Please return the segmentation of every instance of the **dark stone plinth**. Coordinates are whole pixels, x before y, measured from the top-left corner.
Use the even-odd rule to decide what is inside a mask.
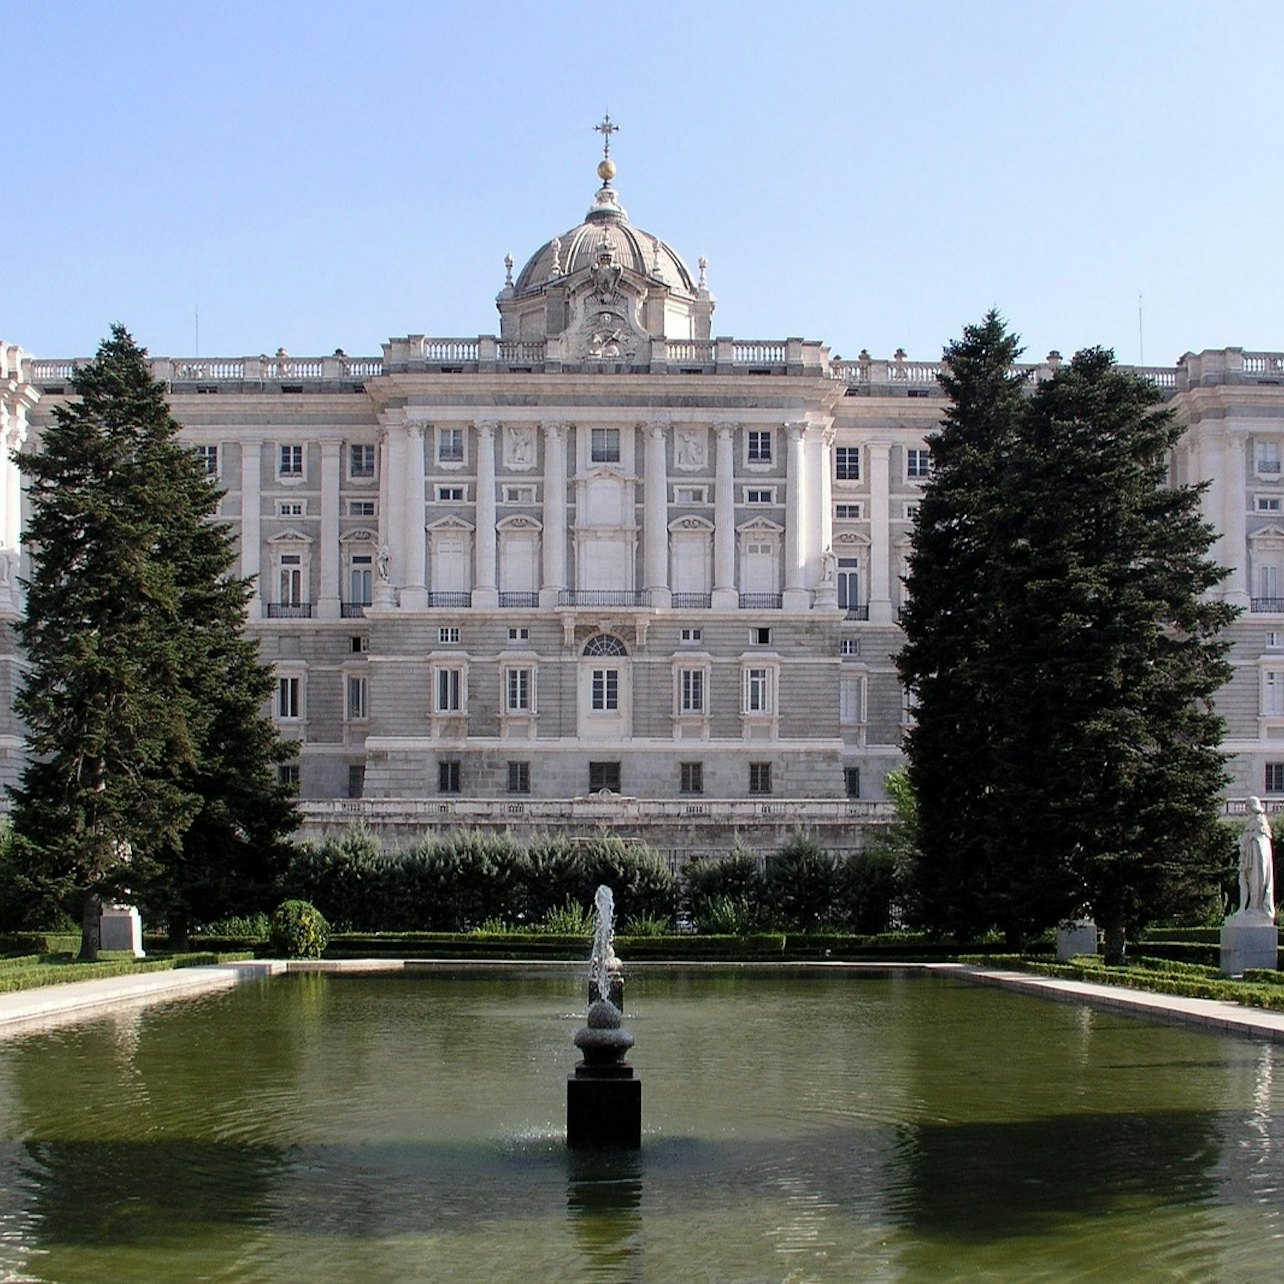
[[[567,1080],[567,1144],[569,1149],[639,1149],[641,1142],[641,1117],[642,1085],[627,1065],[620,1064],[609,1068],[606,1073],[580,1063]]]

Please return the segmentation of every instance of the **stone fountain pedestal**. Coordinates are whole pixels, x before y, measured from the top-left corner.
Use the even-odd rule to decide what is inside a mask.
[[[575,1035],[574,1042],[584,1055],[567,1080],[567,1144],[569,1149],[639,1149],[641,1144],[642,1083],[622,1058],[634,1042],[633,1036],[621,1027],[621,1012],[610,1001],[599,998],[589,1005],[587,1026]]]
[[[1277,968],[1279,931],[1270,915],[1249,910],[1230,915],[1223,923],[1220,940],[1220,972],[1226,976],[1240,976],[1247,969],[1264,969],[1273,970]]]

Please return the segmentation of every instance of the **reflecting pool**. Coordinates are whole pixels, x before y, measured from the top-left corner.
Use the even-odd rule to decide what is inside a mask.
[[[565,1084],[585,1003],[579,972],[475,969],[384,975],[299,975],[0,1041],[0,1279],[66,1281],[611,1280],[1252,1279],[1277,1277],[1284,1243],[1284,1071],[1274,1048],[912,972],[634,969],[629,978],[627,1025],[638,1040],[630,1059],[644,1082],[644,1148],[626,1157],[567,1152],[563,1144]]]

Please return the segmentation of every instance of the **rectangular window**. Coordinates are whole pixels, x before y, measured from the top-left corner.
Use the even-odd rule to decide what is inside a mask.
[[[369,640],[368,635],[350,635],[350,649],[351,653],[356,654],[368,652],[369,648]]]
[[[506,708],[509,713],[529,713],[533,706],[532,694],[533,690],[533,670],[529,668],[511,668],[506,671]]]
[[[350,448],[349,465],[350,476],[354,478],[369,478],[374,476],[375,470],[375,455],[376,447],[372,444],[351,444]]]
[[[928,478],[930,474],[931,462],[930,452],[925,449],[910,449],[906,453],[906,478],[922,480]]]
[[[463,502],[465,498],[465,486],[452,486],[438,485],[436,489],[436,497],[438,502]]]
[[[300,517],[306,515],[306,501],[298,500],[277,502],[277,515],[281,517]]]
[[[848,677],[840,680],[840,724],[846,726],[859,725],[865,722],[865,686],[864,679],[860,677]]]
[[[747,434],[747,461],[751,463],[770,463],[772,459],[772,432],[768,430],[749,430]]]
[[[364,786],[365,766],[360,764],[350,764],[348,768],[348,787],[347,796],[351,799],[360,799],[364,793]]]
[[[680,764],[680,792],[684,794],[703,794],[703,762],[684,762]]]
[[[503,499],[505,503],[536,504],[536,485],[529,484],[527,485],[504,485],[503,490]]]
[[[457,626],[447,626],[438,628],[438,640],[439,644],[450,644],[459,643],[461,638],[460,628]]]
[[[920,506],[916,504],[908,504],[904,506],[904,515],[906,520],[913,521],[917,521],[919,513]]]
[[[677,485],[674,491],[674,503],[684,505],[707,503],[707,488],[703,486]]]
[[[302,477],[304,469],[304,449],[302,445],[281,445],[279,449],[279,476],[284,477]]]
[[[358,605],[368,605],[372,604],[373,578],[373,554],[359,554],[351,556],[350,573],[350,603]]]
[[[772,711],[771,686],[772,671],[767,668],[755,668],[747,668],[744,673],[744,712],[756,714],[768,714]]]
[[[694,643],[702,641],[702,629],[689,627],[680,629],[680,638],[683,643]]]
[[[745,504],[756,505],[754,504],[770,505],[775,503],[775,493],[774,488],[747,488],[745,492]]]
[[[452,428],[443,427],[437,429],[438,461],[446,463],[460,463],[464,461],[464,440],[463,429],[458,427]]]
[[[529,628],[525,626],[508,627],[508,641],[525,641],[529,640]]]
[[[300,769],[298,764],[278,764],[277,773],[279,783],[287,788],[297,791],[300,785]]]
[[[860,520],[862,515],[862,505],[849,503],[847,504],[840,503],[835,505],[835,518],[838,520]]]
[[[618,690],[619,670],[613,669],[593,669],[592,674],[592,691],[591,708],[596,711],[618,711]]]
[[[1276,716],[1284,713],[1284,671],[1278,670],[1266,670],[1264,674],[1263,715]]]
[[[1267,762],[1265,768],[1264,791],[1268,793],[1275,793],[1284,792],[1284,762]]]
[[[282,554],[279,559],[279,586],[278,603],[288,606],[298,606],[302,604],[302,556],[298,554]]]
[[[749,763],[749,773],[748,792],[752,795],[768,795],[772,793],[772,765],[768,762]]]
[[[619,761],[611,762],[589,762],[589,792],[594,793],[604,790],[608,790],[615,793],[621,792],[621,770]]]
[[[296,719],[300,717],[300,699],[301,679],[296,676],[283,676],[278,678],[277,697],[277,716],[282,719]]]
[[[835,476],[838,481],[856,481],[860,479],[860,452],[858,447],[835,447]]]
[[[1281,471],[1280,446],[1278,440],[1258,440],[1255,445],[1255,470],[1259,475],[1270,476],[1278,476]]]
[[[526,761],[508,761],[507,766],[507,788],[509,793],[530,794],[530,764]]]
[[[368,517],[372,518],[376,516],[376,501],[370,499],[349,501],[348,508],[348,514],[352,517]]]
[[[1281,633],[1277,631],[1268,631],[1265,634],[1264,643],[1265,649],[1281,649]]]
[[[455,668],[439,668],[436,674],[436,712],[440,714],[460,713],[462,708],[462,670]]]
[[[367,678],[363,676],[348,675],[346,684],[347,692],[347,719],[352,720],[363,720],[367,718],[367,701],[368,691]]]
[[[442,794],[457,794],[461,792],[461,763],[457,760],[445,760],[438,763],[439,774],[438,791]]]
[[[206,474],[215,477],[218,473],[218,445],[199,445],[194,448],[195,452],[204,465]]]
[[[682,669],[680,673],[680,707],[682,713],[703,713],[705,709],[705,674],[703,669]]]
[[[754,645],[769,645],[771,641],[771,627],[755,627],[751,629],[751,643]]]
[[[840,640],[840,655],[845,656],[860,656],[860,640],[856,638],[849,638]]]
[[[1284,500],[1279,496],[1257,495],[1255,499],[1255,510],[1259,512],[1278,513],[1284,509]]]
[[[860,769],[856,767],[846,767],[844,771],[844,777],[845,793],[848,798],[857,798],[861,797],[860,784]]]
[[[595,428],[591,428],[591,461],[595,463],[618,463],[620,459],[620,432],[618,428]]]

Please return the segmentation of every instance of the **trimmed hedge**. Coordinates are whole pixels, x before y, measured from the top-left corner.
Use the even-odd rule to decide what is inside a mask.
[[[50,985],[175,969],[185,967],[214,965],[218,963],[242,961],[253,956],[246,953],[223,954],[209,953],[193,953],[162,959],[147,959],[143,960],[106,958],[96,962],[76,962],[68,956],[47,956],[40,962],[0,968],[0,992],[13,992]]]

